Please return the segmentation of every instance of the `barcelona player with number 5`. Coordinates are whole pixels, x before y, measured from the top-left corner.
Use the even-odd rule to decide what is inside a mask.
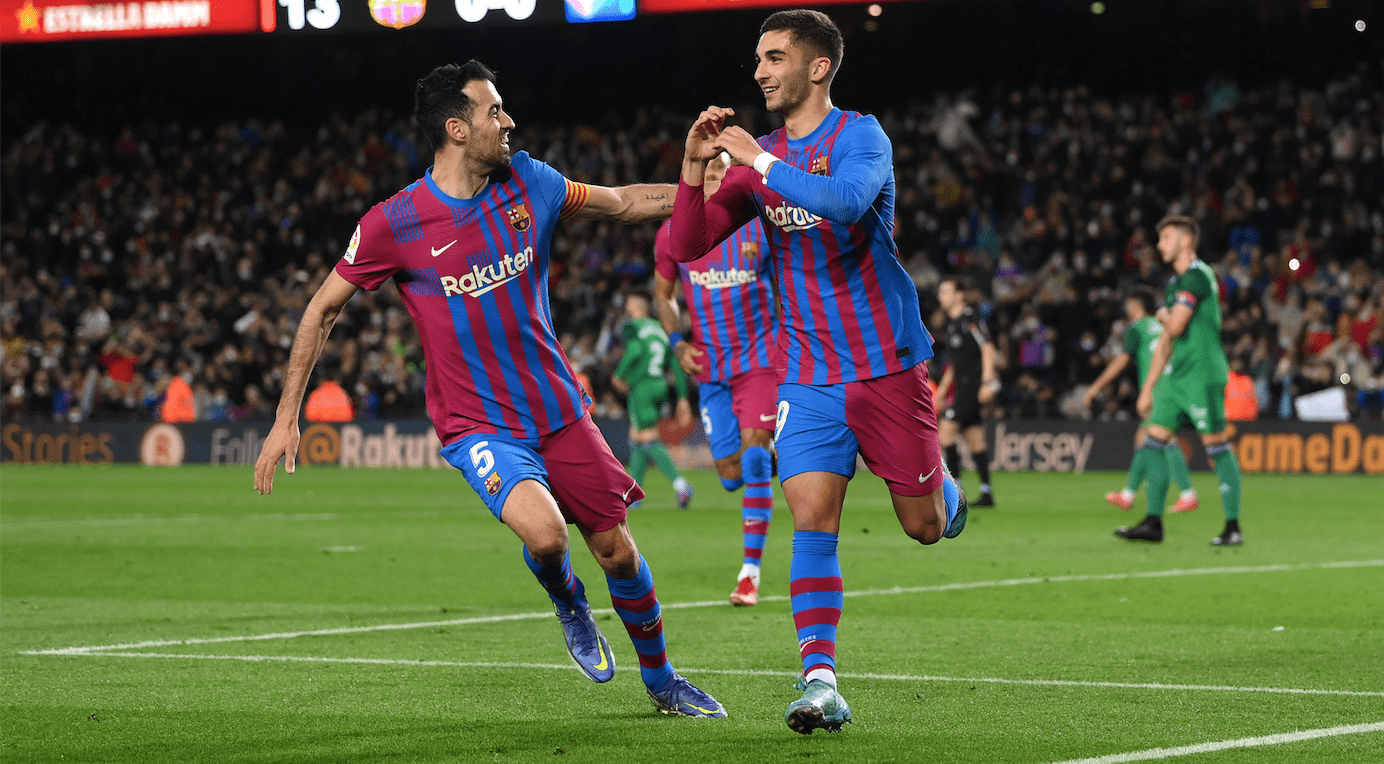
[[[734,491],[743,486],[742,503],[743,559],[730,600],[736,606],[754,606],[758,601],[762,558],[772,514],[772,435],[776,418],[776,381],[772,364],[772,344],[777,327],[767,243],[760,221],[755,218],[706,255],[689,263],[678,263],[671,254],[671,225],[661,226],[656,241],[655,285],[659,317],[683,371],[697,378],[702,421],[716,469],[725,490]],[[708,164],[703,190],[707,194],[715,191],[730,162],[724,155]],[[689,336],[682,336],[682,320],[676,292],[681,281],[691,324]]]
[[[589,679],[604,683],[614,676],[614,655],[592,616],[584,586],[571,569],[567,525],[574,523],[605,573],[612,600],[634,643],[647,692],[661,711],[690,716],[725,716],[720,704],[677,674],[666,656],[661,613],[650,570],[635,545],[626,522],[627,504],[644,496],[624,470],[585,411],[586,396],[556,338],[547,292],[549,247],[560,219],[580,217],[636,222],[666,217],[674,189],[668,186],[601,187],[575,183],[523,152],[509,154],[508,137],[515,124],[504,110],[493,72],[478,62],[438,67],[417,83],[415,118],[434,148],[434,162],[421,179],[365,213],[343,257],[307,306],[293,346],[276,421],[256,465],[255,486],[262,494],[272,491],[275,466],[281,457],[292,474],[299,439],[298,414],[307,380],[341,308],[360,289],[373,290],[392,279],[419,332],[427,364],[427,404],[448,461],[460,470],[490,512],[524,541],[523,558],[555,604],[570,655]]]
[[[770,109],[783,116],[784,126],[758,141],[742,128],[725,125],[733,110],[714,106],[703,111],[689,131],[671,226],[673,258],[684,263],[700,257],[755,216],[764,223],[784,308],[778,345],[779,379],[776,444],[783,491],[794,521],[793,557],[790,569],[792,605],[804,675],[802,696],[784,714],[789,728],[805,734],[820,728],[838,731],[852,716],[837,687],[835,655],[843,592],[837,544],[847,484],[855,472],[857,455],[888,485],[894,510],[907,535],[926,545],[961,534],[966,522],[966,502],[943,462],[925,364],[933,343],[921,320],[917,291],[901,264],[893,237],[895,188],[891,144],[875,118],[834,108],[828,92],[844,51],[841,33],[826,15],[808,9],[771,14],[761,27],[754,74]],[[702,188],[707,163],[724,149],[741,166],[731,167],[715,193],[704,199]]]

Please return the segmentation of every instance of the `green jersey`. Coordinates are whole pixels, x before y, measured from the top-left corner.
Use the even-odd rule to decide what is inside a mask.
[[[657,385],[666,389],[668,372],[672,371],[675,377],[675,384],[679,399],[687,399],[687,379],[669,345],[668,337],[657,320],[646,317],[627,321],[623,331],[625,351],[614,375],[629,384],[631,388],[640,388]]]
[[[1186,305],[1194,311],[1183,334],[1174,340],[1169,375],[1175,383],[1192,382],[1224,386],[1228,380],[1228,365],[1221,339],[1222,319],[1219,306],[1217,280],[1211,268],[1199,259],[1194,259],[1187,271],[1171,280],[1165,292],[1165,305],[1170,309],[1178,304]]]
[[[1146,380],[1157,343],[1163,332],[1162,324],[1153,316],[1146,316],[1129,326],[1124,334],[1123,347],[1124,352],[1134,356],[1140,386]]]

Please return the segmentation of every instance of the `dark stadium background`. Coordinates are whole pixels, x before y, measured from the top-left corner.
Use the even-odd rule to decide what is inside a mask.
[[[368,34],[323,34],[310,37],[240,35],[3,46],[0,57],[3,68],[3,132],[7,142],[35,120],[71,121],[97,129],[137,120],[268,118],[315,120],[332,111],[411,107],[411,84],[421,73],[440,63],[477,57],[498,70],[517,120],[588,119],[635,105],[661,104],[680,111],[756,97],[749,64],[759,24],[769,11],[759,10],[641,16],[632,21],[575,25],[477,25],[443,33],[381,30]],[[1372,0],[1112,0],[1098,16],[1084,0],[929,0],[885,4],[876,32],[867,31],[866,4],[826,7],[846,34],[846,61],[835,88],[841,105],[872,112],[935,91],[966,87],[1086,84],[1102,93],[1197,91],[1217,72],[1249,88],[1289,74],[1304,84],[1321,84],[1361,63],[1384,58],[1384,14]],[[1357,18],[1369,22],[1363,35],[1350,28]]]
[[[591,182],[672,181],[686,119],[711,102],[740,107],[760,132],[773,127],[752,80],[752,52],[765,9],[640,17],[632,21],[588,24],[480,24],[444,32],[377,29],[369,33],[264,34],[4,45],[0,49],[0,152],[6,159],[0,214],[5,250],[5,310],[22,318],[5,329],[5,414],[30,421],[78,422],[84,413],[52,406],[53,390],[63,387],[92,420],[150,421],[170,372],[192,377],[200,417],[227,378],[232,420],[267,416],[279,394],[272,376],[287,354],[275,341],[244,343],[236,362],[212,362],[240,339],[229,327],[246,310],[224,302],[199,308],[212,327],[188,360],[186,312],[166,321],[157,352],[141,361],[133,385],[111,385],[104,336],[75,339],[81,310],[104,289],[115,291],[114,333],[159,301],[77,256],[85,239],[31,246],[40,229],[72,228],[58,200],[113,165],[128,187],[175,171],[181,150],[210,151],[217,139],[233,150],[253,146],[278,122],[284,126],[270,174],[285,172],[295,152],[338,151],[337,169],[356,162],[361,201],[374,204],[415,178],[427,159],[409,164],[383,145],[373,165],[358,156],[369,133],[415,139],[407,125],[414,80],[438,64],[478,57],[499,71],[501,91],[519,127],[512,145],[539,154],[556,143],[585,147],[581,167],[557,165]],[[1343,168],[1356,174],[1354,186],[1325,213],[1308,189],[1259,216],[1263,253],[1242,256],[1255,284],[1228,296],[1226,348],[1256,378],[1261,417],[1293,418],[1292,394],[1337,386],[1349,366],[1352,414],[1379,417],[1384,403],[1384,341],[1377,332],[1384,310],[1384,233],[1379,136],[1384,130],[1384,11],[1371,0],[1008,0],[888,2],[876,19],[863,4],[827,7],[846,35],[846,57],[834,89],[837,106],[880,114],[892,128],[934,120],[938,99],[970,98],[981,106],[969,124],[983,133],[989,113],[1005,111],[1011,145],[1035,146],[1073,97],[1084,108],[1106,99],[1133,114],[1161,115],[1182,132],[1163,171],[1163,188],[1200,204],[1211,195],[1226,196],[1245,159],[1231,159],[1231,172],[1186,185],[1189,152],[1225,149],[1233,135],[1209,100],[1233,82],[1240,111],[1273,161],[1253,172],[1259,199]],[[1020,264],[1031,287],[1050,275],[1058,293],[1070,279],[1055,252],[1086,251],[1089,271],[1103,252],[1126,253],[1120,273],[1078,273],[1075,296],[1041,304],[1026,293],[988,316],[1010,364],[997,416],[1071,418],[1062,404],[1119,345],[1119,289],[1163,281],[1145,238],[1142,266],[1131,256],[1133,232],[1169,209],[1162,196],[1133,205],[1108,183],[1090,195],[1054,175],[1050,186],[1068,187],[1068,221],[1079,234],[1030,239]],[[936,147],[928,129],[893,135],[899,176],[899,243],[930,320],[935,278],[959,270],[977,278],[987,299],[1004,260],[970,257],[955,231],[992,208],[1000,232],[1018,230],[1025,211],[1011,192],[1027,173],[1048,171],[1027,147],[999,185],[959,183],[944,215],[934,186],[916,187]],[[552,287],[559,330],[574,361],[579,350],[602,416],[622,413],[607,380],[620,347],[608,343],[620,295],[647,284],[652,226],[620,230],[567,227],[559,236],[554,267],[578,269],[581,246],[603,248],[597,267],[564,293],[556,273]],[[187,257],[169,294],[197,282],[233,300],[273,282],[302,290],[340,255],[357,214],[337,199],[299,219],[307,244],[261,251],[252,278],[234,279],[235,255],[218,266]],[[422,416],[421,360],[406,326],[397,342],[378,335],[360,351],[403,356],[393,393],[345,359],[347,387],[376,390],[379,417]],[[663,178],[640,175],[653,161],[608,176],[596,158],[612,138],[644,118],[628,145],[659,135]],[[1353,360],[1313,357],[1349,323],[1351,299],[1374,309]],[[1345,286],[1285,269],[1296,226],[1324,275],[1333,258],[1355,281]],[[1301,292],[1292,330],[1280,331],[1261,303],[1267,285]],[[1360,166],[1330,158],[1332,124],[1350,125],[1374,157]],[[64,357],[42,386],[33,370],[48,341],[41,314],[63,325]],[[291,287],[259,308],[281,337],[297,323]],[[238,211],[258,203],[241,167],[196,193],[202,206],[221,182],[234,187]],[[1131,419],[1134,390],[1128,379],[1101,404],[1100,418]],[[1214,264],[1228,254],[1229,220],[1214,220],[1201,254]],[[318,368],[327,377],[343,362],[341,346],[360,329],[341,327]],[[109,268],[125,268],[130,219],[107,219],[118,253]],[[355,315],[356,324],[378,318],[398,302],[389,286]],[[1103,234],[1081,242],[1105,198],[1116,205]],[[1303,176],[1296,141],[1329,156]],[[54,276],[40,297],[15,297],[45,269]],[[83,158],[72,172],[60,165],[74,134]],[[159,157],[140,168],[130,152],[142,143]],[[234,248],[253,238],[254,226],[237,223]],[[1281,147],[1268,137],[1286,127],[1300,132]],[[246,383],[254,381],[267,400],[250,407]],[[952,150],[940,164],[961,169],[968,159]],[[998,165],[1007,158],[994,142],[983,150]],[[1302,129],[1299,103],[1319,122]],[[1361,211],[1345,232],[1342,207]],[[1022,343],[1032,343],[1038,360],[1023,360]],[[1138,152],[1154,141],[1143,135],[1129,145]],[[917,223],[928,214],[942,222],[933,230]],[[25,343],[33,365],[15,360]],[[158,218],[155,238],[171,230]]]

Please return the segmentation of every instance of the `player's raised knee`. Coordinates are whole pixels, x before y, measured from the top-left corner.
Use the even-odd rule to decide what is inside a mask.
[[[747,482],[756,483],[770,482],[772,475],[772,456],[767,449],[759,446],[753,446],[745,449],[741,457],[742,474]]]

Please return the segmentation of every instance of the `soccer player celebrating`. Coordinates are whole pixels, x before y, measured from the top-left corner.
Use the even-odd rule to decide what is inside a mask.
[[[939,385],[939,394],[944,400],[948,390],[954,390],[953,402],[939,421],[939,436],[951,474],[958,477],[961,467],[960,454],[956,444],[958,435],[964,432],[980,481],[980,494],[969,506],[995,506],[990,482],[989,457],[980,407],[993,399],[1000,386],[995,366],[995,350],[984,322],[967,300],[969,285],[962,277],[949,277],[942,280],[937,292],[940,305],[948,320],[943,330],[944,343],[947,349],[949,364]]]
[[[1221,341],[1221,318],[1217,280],[1209,266],[1195,256],[1200,229],[1190,217],[1169,214],[1157,224],[1159,254],[1175,272],[1166,289],[1163,327],[1137,402],[1138,413],[1146,419],[1147,435],[1141,450],[1146,451],[1149,495],[1163,497],[1168,485],[1166,452],[1173,434],[1185,418],[1195,426],[1217,474],[1226,520],[1223,532],[1211,540],[1212,545],[1239,545],[1244,542],[1238,522],[1242,472],[1230,445],[1224,398],[1229,369]],[[1115,531],[1119,536],[1133,540],[1161,541],[1164,535],[1160,517],[1151,513],[1140,525]],[[1165,372],[1169,378],[1167,386],[1158,387]]]
[[[805,734],[819,728],[839,730],[851,711],[837,689],[835,654],[843,591],[837,544],[844,498],[858,455],[888,485],[896,514],[906,534],[926,545],[960,534],[966,523],[966,502],[943,464],[924,361],[931,356],[932,340],[921,320],[916,288],[899,261],[893,234],[895,188],[891,144],[875,118],[834,108],[828,89],[842,57],[842,34],[825,14],[807,9],[773,13],[761,27],[755,76],[770,109],[783,115],[785,126],[758,141],[742,128],[724,125],[733,110],[712,106],[702,112],[689,131],[671,228],[672,254],[680,263],[696,260],[756,216],[763,221],[784,306],[778,341],[779,380],[776,443],[782,488],[794,522],[791,595],[804,674],[803,696],[786,709],[788,727]],[[737,161],[709,199],[701,193],[706,163],[724,149]]]
[[[753,219],[708,254],[687,264],[672,259],[669,223],[661,227],[656,241],[656,296],[659,316],[683,370],[697,378],[702,420],[717,471],[727,492],[744,487],[742,502],[743,560],[730,601],[736,606],[752,606],[758,603],[761,562],[772,512],[772,436],[776,415],[776,380],[771,364],[771,341],[777,325],[771,291],[768,247],[760,220]],[[703,192],[714,193],[728,165],[722,156],[708,164]],[[681,281],[691,321],[690,336],[684,339],[676,290]]]
[[[281,457],[292,474],[299,440],[298,414],[306,383],[341,308],[360,289],[374,290],[392,277],[424,343],[428,412],[444,445],[442,455],[460,471],[493,515],[523,540],[523,558],[555,604],[570,654],[587,677],[602,683],[614,676],[614,656],[591,615],[583,584],[571,571],[567,524],[575,524],[606,574],[612,600],[633,641],[649,695],[661,711],[692,716],[725,716],[721,704],[675,673],[666,655],[660,609],[649,568],[636,547],[626,522],[627,503],[644,495],[623,469],[584,410],[585,396],[556,337],[547,298],[549,250],[556,222],[577,216],[637,223],[667,216],[673,188],[661,186],[597,187],[572,182],[522,151],[510,156],[508,140],[515,123],[504,110],[492,71],[476,61],[439,67],[417,82],[415,118],[434,149],[434,164],[418,180],[362,216],[346,252],[308,304],[294,342],[276,420],[256,465],[254,486],[262,494],[272,492],[275,467]]]
[[[693,488],[680,473],[660,438],[657,425],[668,394],[667,372],[674,371],[677,396],[677,414],[679,421],[685,425],[692,422],[686,375],[672,357],[668,336],[658,321],[650,317],[650,301],[644,294],[633,294],[626,299],[625,306],[627,321],[622,332],[625,349],[611,382],[619,391],[626,394],[630,421],[631,476],[641,485],[651,457],[675,488],[678,509],[687,509],[693,496]]]
[[[1097,395],[1127,368],[1132,357],[1141,384],[1146,379],[1154,351],[1163,331],[1162,323],[1155,317],[1157,300],[1151,289],[1141,287],[1133,290],[1125,300],[1126,314],[1129,324],[1123,336],[1123,352],[1113,359],[1084,394],[1084,404],[1089,409]],[[1151,452],[1141,448],[1147,434],[1147,424],[1141,424],[1135,435],[1135,454],[1128,473],[1127,486],[1120,491],[1106,492],[1105,500],[1125,510],[1131,509],[1138,486],[1142,483],[1147,470],[1147,461]],[[1192,488],[1188,465],[1180,447],[1174,444],[1164,450],[1169,474],[1182,491],[1171,510],[1176,513],[1194,511],[1199,505],[1198,493]],[[1165,496],[1150,492],[1147,498],[1149,515],[1162,516]],[[1160,395],[1169,383],[1165,375],[1155,396]]]

